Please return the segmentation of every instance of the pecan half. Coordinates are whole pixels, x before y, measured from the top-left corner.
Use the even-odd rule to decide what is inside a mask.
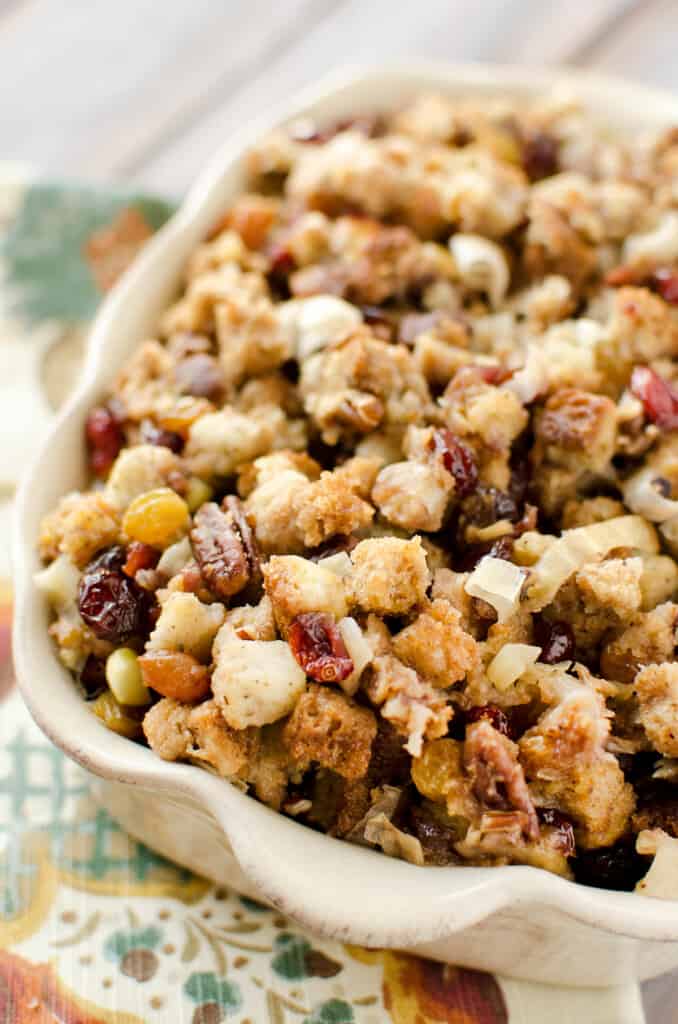
[[[193,552],[205,583],[219,598],[226,599],[238,593],[246,587],[250,580],[251,574],[250,564],[243,540],[230,510],[225,512],[214,502],[204,504],[195,514],[194,523],[190,536]]]
[[[539,824],[536,811],[530,795],[518,757],[518,750],[514,743],[495,729],[488,720],[482,719],[467,728],[464,750],[464,762],[472,781],[474,793],[487,806],[513,808],[523,814],[523,831],[528,838],[534,840],[539,837]]]
[[[261,569],[259,552],[254,533],[245,513],[243,506],[239,498],[234,495],[229,495],[224,500],[222,504],[226,512],[232,516],[234,524],[239,534],[248,562],[250,575],[249,582],[252,588],[260,588],[263,579]]]

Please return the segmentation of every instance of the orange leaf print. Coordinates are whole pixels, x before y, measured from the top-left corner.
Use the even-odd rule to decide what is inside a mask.
[[[443,964],[402,954],[386,953],[384,959],[383,998],[393,1024],[508,1024],[508,1013],[502,993],[493,975],[478,971]]]

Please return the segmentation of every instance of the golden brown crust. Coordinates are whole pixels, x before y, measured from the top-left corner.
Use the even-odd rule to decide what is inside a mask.
[[[366,775],[369,764],[371,748],[377,729],[375,716],[366,708],[360,707],[339,692],[313,684],[299,700],[284,729],[283,741],[291,757],[298,762],[314,761],[350,780],[359,779]]]

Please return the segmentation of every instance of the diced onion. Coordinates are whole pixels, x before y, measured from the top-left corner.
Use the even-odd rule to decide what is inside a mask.
[[[522,368],[516,371],[502,386],[512,391],[523,404],[529,404],[546,391],[548,386],[548,378],[547,361],[543,352],[535,345],[531,344],[528,348],[525,362]]]
[[[657,553],[659,546],[656,529],[639,515],[627,515],[565,531],[561,537],[552,543],[532,568],[527,593],[530,611],[539,611],[551,602],[563,584],[586,563],[599,560],[611,550],[620,547],[627,547],[650,553]]]
[[[352,571],[352,565],[348,552],[342,551],[319,560],[317,565],[329,571],[342,578],[348,576]]]
[[[500,305],[508,289],[510,278],[510,273],[506,256],[499,245],[480,235],[456,233],[449,239],[449,247],[456,265],[457,272],[464,285],[471,289],[485,291],[489,297],[491,305],[496,308]]]
[[[636,843],[637,852],[642,855],[649,855],[654,857],[648,872],[638,883],[635,891],[640,894],[659,899],[669,899],[673,900],[678,898],[678,839],[672,837],[660,829],[642,830],[638,835]]]
[[[364,670],[373,659],[373,652],[358,623],[351,617],[345,617],[339,621],[338,628],[354,667],[352,673],[344,680],[340,684],[345,693],[352,696],[358,688],[361,676]]]
[[[499,622],[502,622],[514,612],[518,605],[525,577],[525,571],[505,560],[486,555],[478,564],[464,584],[464,591],[471,596],[480,598],[495,608]]]
[[[487,668],[487,676],[491,683],[499,689],[504,690],[508,689],[515,681],[521,677],[528,667],[536,662],[541,652],[541,647],[520,643],[507,643],[497,654]]]
[[[664,213],[654,230],[641,234],[631,235],[625,241],[622,252],[624,262],[630,262],[646,258],[652,260],[664,262],[673,262],[678,259],[678,212],[670,211]]]
[[[623,487],[623,496],[625,504],[634,512],[655,523],[663,523],[678,516],[678,502],[662,495],[656,483],[659,474],[651,468],[646,468],[628,478]]]
[[[344,300],[332,295],[318,295],[307,298],[291,300],[278,306],[278,314],[283,324],[292,334],[294,348],[299,359],[304,360],[312,354],[345,337],[362,323],[362,316],[357,308]]]
[[[367,842],[380,846],[384,853],[388,856],[404,860],[419,866],[423,866],[424,862],[423,850],[420,842],[417,838],[402,831],[392,824],[385,814],[381,813],[376,815],[369,820],[364,829],[364,837]]]
[[[170,578],[178,574],[189,561],[192,557],[192,552],[190,542],[187,536],[164,550],[156,567],[157,571],[166,577]]]

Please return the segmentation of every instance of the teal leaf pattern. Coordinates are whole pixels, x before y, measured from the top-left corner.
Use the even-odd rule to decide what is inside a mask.
[[[343,1000],[337,999],[332,999],[325,1002],[316,1008],[310,1016],[305,1019],[304,1024],[354,1024],[355,1019],[353,1009],[348,1003]]]
[[[242,998],[239,986],[222,977],[218,977],[214,972],[193,972],[184,985],[184,992],[194,1003],[201,1005],[209,1003],[216,1004],[228,1014],[236,1012],[242,1005]]]
[[[283,933],[276,937],[274,945],[278,952],[272,961],[272,968],[279,976],[289,981],[295,981],[304,979],[308,977],[307,956],[311,950],[311,944],[301,936],[290,933]]]
[[[153,950],[160,944],[162,937],[161,931],[152,925],[143,929],[116,932],[107,939],[104,948],[104,956],[110,960],[120,960],[129,952],[136,949],[146,949]]]
[[[173,203],[132,193],[103,192],[93,187],[63,185],[38,182],[28,185],[20,208],[0,242],[0,257],[13,311],[31,322],[54,319],[69,322],[82,322],[91,318],[102,298],[82,253],[91,234],[109,224],[121,210],[133,207],[153,231],[161,226],[173,212]]]

